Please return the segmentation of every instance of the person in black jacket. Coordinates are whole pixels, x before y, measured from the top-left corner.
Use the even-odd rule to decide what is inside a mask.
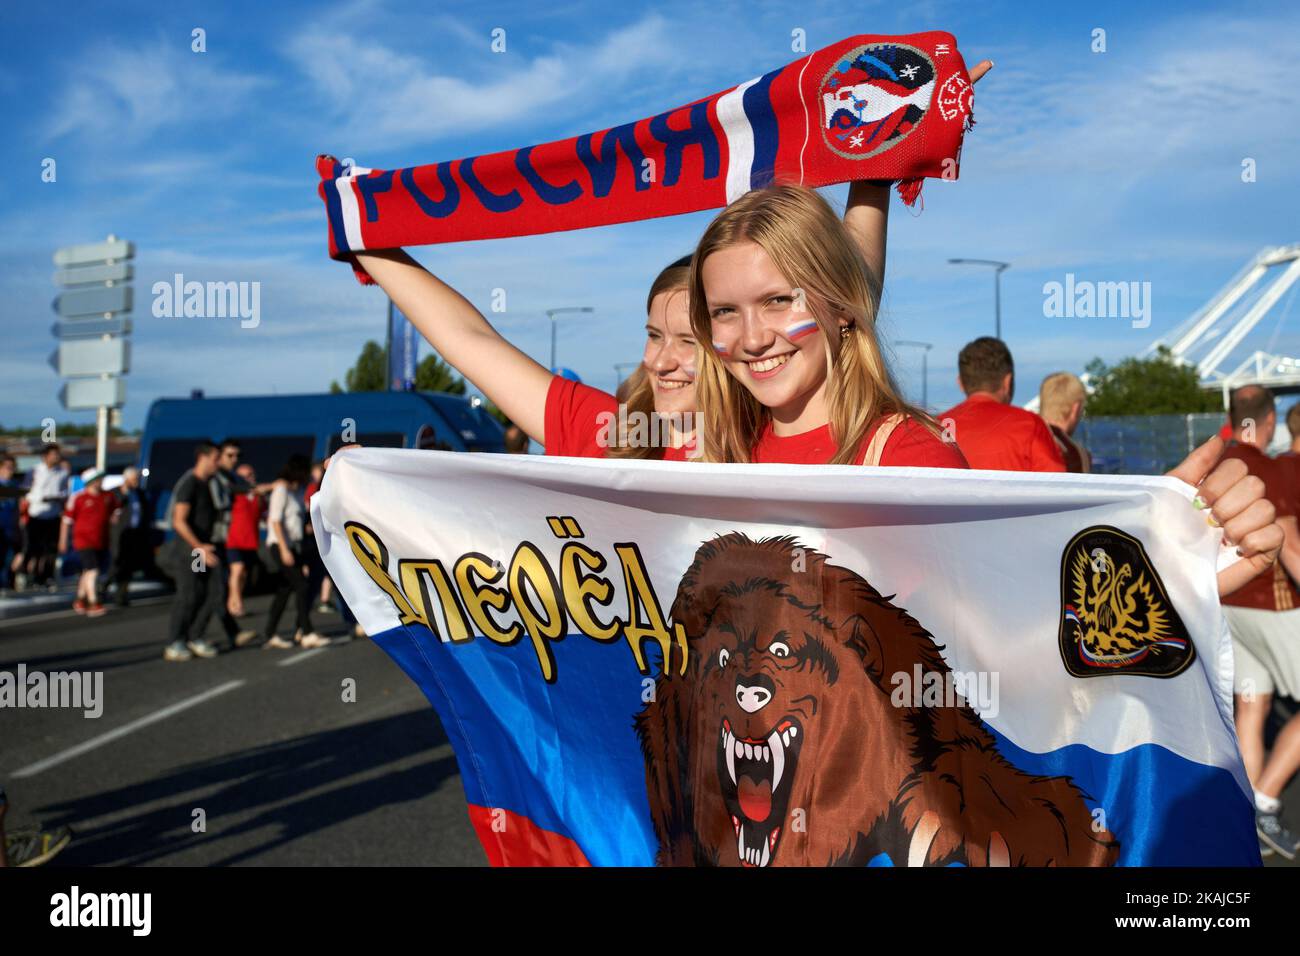
[[[124,607],[129,603],[129,583],[137,570],[149,576],[153,571],[152,532],[154,514],[152,498],[141,486],[139,469],[129,466],[123,473],[123,483],[114,491],[120,502],[110,531],[112,559],[110,578],[115,584],[115,604]]]

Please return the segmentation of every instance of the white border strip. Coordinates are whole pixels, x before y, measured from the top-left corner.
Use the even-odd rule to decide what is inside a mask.
[[[757,77],[739,85],[718,99],[716,105],[716,111],[728,143],[728,163],[726,177],[726,203],[731,203],[750,191],[755,151],[753,130],[743,107],[743,94],[762,78]]]
[[[353,184],[355,179],[370,173],[370,169],[353,166],[350,173],[336,180],[336,186],[340,196],[343,222],[347,242],[351,251],[359,251],[365,248],[361,227],[360,212]]]

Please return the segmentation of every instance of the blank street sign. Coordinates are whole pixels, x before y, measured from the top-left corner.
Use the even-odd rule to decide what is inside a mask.
[[[96,337],[106,335],[127,335],[132,331],[132,319],[123,317],[115,317],[110,319],[92,318],[53,323],[50,329],[52,335],[56,338]]]
[[[133,266],[127,262],[115,262],[110,264],[83,266],[78,268],[62,269],[54,273],[54,280],[56,284],[64,286],[112,281],[117,282],[133,279]]]
[[[111,287],[92,287],[65,292],[54,299],[53,307],[58,314],[65,317],[89,315],[128,311],[132,308],[132,288],[128,286],[115,286]]]
[[[109,260],[120,260],[132,258],[134,254],[134,245],[126,240],[115,239],[110,241],[66,247],[55,251],[53,258],[54,264],[61,268],[85,264],[105,262]]]
[[[58,372],[62,377],[95,376],[104,374],[119,375],[129,371],[129,346],[127,340],[120,338],[74,338],[61,340],[57,352]]]
[[[74,410],[95,409],[102,406],[119,407],[125,403],[125,381],[119,377],[107,379],[76,379],[66,382],[60,390],[59,397],[65,409]]]

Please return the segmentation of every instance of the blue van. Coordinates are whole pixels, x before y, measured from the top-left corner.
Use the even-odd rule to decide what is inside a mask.
[[[345,429],[351,429],[351,439],[365,446],[504,453],[504,429],[477,401],[445,393],[389,391],[212,398],[158,399],[150,406],[141,441],[140,458],[143,485],[154,501],[157,517],[164,516],[170,491],[181,475],[192,466],[195,443],[205,438],[218,441],[237,438],[242,446],[241,460],[253,465],[260,481],[272,481],[293,453],[315,460],[325,459],[342,445]]]

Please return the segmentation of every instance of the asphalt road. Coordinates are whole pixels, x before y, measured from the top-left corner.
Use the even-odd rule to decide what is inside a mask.
[[[454,755],[434,712],[418,689],[381,650],[364,638],[308,652],[241,649],[211,659],[172,664],[163,660],[169,601],[161,597],[91,620],[68,611],[0,624],[0,670],[15,671],[20,661],[31,669],[103,672],[103,714],[95,720],[69,709],[6,709],[0,713],[0,779],[9,795],[8,829],[35,822],[73,827],[74,841],[51,865],[487,865],[469,822]],[[244,626],[259,626],[269,598],[253,598]],[[335,615],[315,615],[322,633],[344,630]],[[355,680],[356,702],[343,702],[344,679]],[[206,832],[194,832],[197,809],[204,811]]]

